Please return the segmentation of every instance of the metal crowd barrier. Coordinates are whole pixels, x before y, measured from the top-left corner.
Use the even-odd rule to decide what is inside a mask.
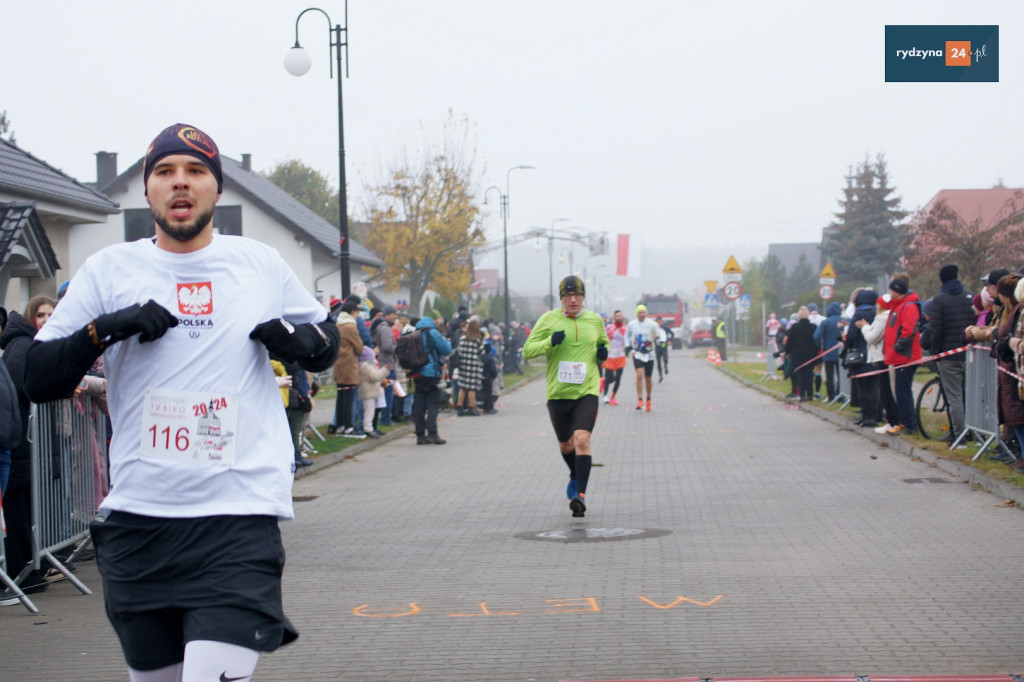
[[[72,583],[82,594],[91,594],[91,590],[73,575],[64,563],[53,556],[55,552],[73,545],[78,546],[65,561],[69,565],[90,542],[89,524],[95,519],[102,491],[98,490],[106,479],[107,448],[106,418],[91,398],[81,397],[41,404],[32,404],[29,434],[32,447],[33,557],[31,569],[39,570],[44,560]]]
[[[852,381],[847,372],[845,367],[840,366],[837,374],[836,395],[829,403],[830,405],[841,400],[842,404],[839,408],[840,411],[846,408],[852,401]]]
[[[972,346],[966,351],[965,391],[964,395],[965,415],[965,427],[963,432],[959,434],[953,445],[954,448],[971,435],[981,444],[972,461],[976,460],[993,445],[1011,457],[1015,457],[1007,446],[1001,441],[997,407],[998,399],[998,372],[995,361],[989,357],[990,348],[981,346]]]
[[[777,370],[778,368],[777,359],[773,354],[778,351],[775,339],[771,339],[766,346],[765,359],[765,369],[761,381],[765,381],[773,379],[778,379]]]

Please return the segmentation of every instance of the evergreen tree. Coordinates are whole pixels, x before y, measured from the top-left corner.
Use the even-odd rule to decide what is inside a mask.
[[[798,262],[787,279],[785,291],[785,296],[787,300],[795,298],[812,291],[816,293],[818,286],[818,272],[812,267],[805,254],[801,254]]]
[[[900,208],[901,197],[894,196],[895,188],[891,187],[884,156],[879,154],[873,163],[867,158],[855,168],[848,172],[839,211],[827,234],[824,245],[825,252],[839,274],[844,280],[865,283],[874,283],[880,275],[889,275],[895,272],[904,252],[906,241],[905,228],[900,223],[908,214]]]
[[[6,140],[13,144],[17,144],[13,130],[9,133],[11,122],[5,109],[4,111],[0,112],[0,137],[6,136]]]
[[[775,293],[776,298],[781,297],[786,288],[786,269],[777,255],[769,254],[761,262],[760,267],[762,276],[766,279],[770,288]]]

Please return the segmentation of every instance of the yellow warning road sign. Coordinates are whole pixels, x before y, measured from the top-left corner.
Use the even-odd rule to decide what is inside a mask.
[[[723,274],[741,274],[742,270],[739,264],[733,255],[730,255],[726,264],[723,270]]]
[[[819,275],[820,278],[831,278],[833,279],[837,276],[830,262],[828,262],[821,271]]]
[[[706,287],[708,293],[711,294],[715,293],[718,284],[717,280],[705,280],[704,283]]]

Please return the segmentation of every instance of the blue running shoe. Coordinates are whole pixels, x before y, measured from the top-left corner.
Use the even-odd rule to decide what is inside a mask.
[[[571,500],[578,495],[578,487],[576,479],[571,478],[569,482],[566,490],[567,498]]]
[[[576,495],[569,501],[569,506],[572,511],[572,517],[583,517],[586,510],[586,507],[582,498],[580,495]]]

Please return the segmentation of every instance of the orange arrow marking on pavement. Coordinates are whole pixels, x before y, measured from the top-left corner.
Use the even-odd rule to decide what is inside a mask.
[[[721,599],[725,595],[719,595],[708,602],[702,602],[681,596],[674,601],[666,605],[657,603],[643,596],[639,596],[639,599],[652,606],[659,609],[667,610],[677,606],[685,602],[706,607],[709,607]]]
[[[369,613],[365,611],[369,606],[369,603],[359,606],[352,610],[353,615],[370,618],[395,618],[415,615],[421,612],[420,607],[414,603],[409,603],[410,610],[402,613]]]

